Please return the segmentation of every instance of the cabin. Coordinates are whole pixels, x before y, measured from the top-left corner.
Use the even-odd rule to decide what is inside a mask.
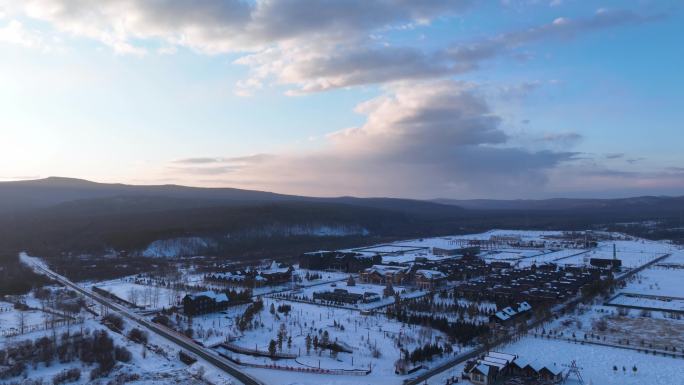
[[[468,374],[471,382],[478,385],[487,385],[492,384],[496,381],[496,377],[497,371],[496,367],[484,364],[480,364],[473,367]]]
[[[216,293],[213,291],[207,291],[193,294],[187,294],[183,299],[184,314],[191,316],[210,313],[224,310],[229,307],[230,302],[226,294],[222,293]]]
[[[479,385],[486,385],[498,383],[510,374],[510,364],[518,357],[515,355],[492,351],[466,366],[464,373],[467,378],[469,378],[472,383]]]

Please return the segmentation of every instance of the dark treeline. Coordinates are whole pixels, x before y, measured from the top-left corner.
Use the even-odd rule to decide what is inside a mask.
[[[7,295],[14,295],[23,294],[34,288],[41,287],[49,282],[47,278],[43,276],[35,274],[31,269],[20,263],[18,254],[6,255],[0,254],[0,296]]]
[[[240,330],[243,331],[251,328],[254,316],[263,310],[264,306],[263,301],[259,299],[254,302],[247,307],[243,315],[239,319],[237,323]]]
[[[315,245],[331,250],[335,245],[348,244],[345,239],[353,240],[356,245],[374,242],[368,237],[353,234],[348,237],[271,236],[257,231],[277,226],[308,226],[325,225],[340,226],[367,230],[372,237],[404,237],[467,233],[496,228],[583,230],[597,225],[606,226],[612,223],[646,220],[677,221],[681,210],[649,206],[617,210],[464,210],[453,206],[433,204],[424,208],[425,202],[405,203],[417,207],[378,206],[383,208],[364,206],[363,200],[352,200],[346,203],[305,202],[255,203],[250,205],[179,208],[184,206],[171,206],[155,210],[129,209],[138,207],[135,198],[129,198],[112,207],[111,199],[79,201],[34,211],[4,215],[0,219],[0,251],[15,251],[25,249],[37,255],[58,257],[65,253],[101,253],[107,250],[120,250],[133,251],[142,249],[155,240],[189,236],[212,236],[219,240],[215,254],[220,255],[232,255],[237,252],[255,256],[264,256],[266,249],[295,256],[304,251],[316,250]],[[253,236],[225,237],[226,234],[243,234],[253,230]],[[269,237],[268,248],[263,241],[265,236]]]
[[[387,309],[387,317],[394,318],[401,322],[409,324],[430,327],[438,330],[446,334],[451,340],[455,340],[462,344],[466,344],[470,342],[474,339],[489,332],[489,327],[485,324],[480,325],[473,323],[461,321],[451,322],[445,317],[430,315],[412,314],[401,308],[397,310],[394,306]]]
[[[423,346],[418,347],[412,351],[409,355],[409,360],[413,363],[424,361],[430,361],[436,355],[442,355],[446,352],[444,348],[435,343],[432,344],[428,343]],[[446,346],[451,346],[447,344]]]
[[[588,228],[605,229],[612,223],[655,220],[663,227],[620,227],[615,229],[655,239],[660,238],[683,239],[684,231],[676,229],[682,210],[682,200],[672,199],[667,207],[662,205],[585,210],[466,210],[453,206],[406,200],[364,200],[354,199],[264,203],[254,202],[237,205],[220,205],[194,201],[190,204],[175,200],[161,204],[164,199],[120,197],[70,202],[51,207],[0,215],[0,276],[10,278],[0,280],[0,292],[19,292],[28,290],[29,283],[38,282],[26,272],[17,267],[16,255],[21,251],[46,258],[49,264],[72,279],[109,279],[159,267],[162,261],[137,257],[149,244],[157,240],[194,236],[205,237],[215,241],[215,246],[203,254],[220,261],[232,259],[245,261],[272,258],[295,260],[302,253],[313,250],[329,250],[374,244],[408,238],[475,233],[494,228],[583,230]],[[351,233],[345,236],[322,236],[269,234],[267,229],[286,228],[290,226],[313,228],[320,226],[338,226],[343,228],[368,230],[368,235]],[[116,258],[98,257],[113,254],[120,255]]]

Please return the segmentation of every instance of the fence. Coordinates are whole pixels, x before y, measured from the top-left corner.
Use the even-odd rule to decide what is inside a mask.
[[[248,367],[295,372],[303,373],[318,374],[343,375],[353,375],[362,376],[370,374],[373,370],[345,369],[329,369],[310,367],[299,367],[285,366],[272,364],[266,365],[250,363],[245,363],[230,356],[219,352],[219,355],[237,364]]]

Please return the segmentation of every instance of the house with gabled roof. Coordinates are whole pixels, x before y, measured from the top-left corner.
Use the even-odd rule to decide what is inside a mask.
[[[183,299],[184,313],[190,316],[209,313],[224,310],[228,307],[230,303],[228,297],[225,293],[218,293],[211,291],[199,292],[201,293],[187,294]]]

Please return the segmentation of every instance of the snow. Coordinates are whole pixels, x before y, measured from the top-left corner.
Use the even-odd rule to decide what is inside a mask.
[[[629,282],[625,288],[621,291],[629,293],[633,293],[651,295],[677,297],[684,298],[684,285],[681,283],[684,282],[684,269],[669,268],[654,266],[638,273],[637,277]]]
[[[441,272],[433,270],[424,270],[420,269],[422,270],[417,270],[416,273],[417,275],[421,275],[427,279],[437,279],[446,278],[445,274]]]
[[[350,369],[365,370],[372,367],[372,372],[368,376],[348,375],[325,375],[248,367],[244,370],[267,383],[287,385],[294,384],[302,385],[339,384],[400,384],[403,378],[394,374],[394,363],[399,357],[399,351],[395,344],[399,338],[406,349],[412,349],[429,341],[444,341],[444,335],[440,332],[415,326],[405,326],[394,320],[389,320],[384,314],[360,316],[357,310],[324,307],[318,305],[266,298],[264,301],[265,309],[256,317],[264,326],[241,333],[234,328],[234,319],[244,311],[245,306],[234,308],[218,313],[193,317],[194,328],[207,330],[216,327],[221,323],[221,328],[231,332],[232,344],[251,350],[267,351],[270,339],[276,340],[278,332],[283,326],[292,340],[290,348],[284,341],[282,352],[296,354],[300,356],[297,360],[280,360],[274,361],[267,357],[256,357],[235,353],[220,349],[222,353],[238,358],[243,362],[265,365],[270,364],[303,368],[312,366],[327,369]],[[352,349],[353,354],[341,353],[332,358],[327,352],[319,355],[313,351],[306,353],[305,341],[307,334],[322,336],[317,331],[324,330],[329,333],[331,342],[336,340]],[[281,304],[289,304],[293,308],[287,317],[281,313],[271,314],[269,310],[272,303],[276,309]],[[223,338],[212,336],[199,340],[207,346],[221,342]],[[381,354],[375,358],[372,352],[375,346]]]
[[[667,297],[655,297],[638,295],[626,293],[621,293],[609,302],[610,305],[618,305],[636,307],[640,307],[652,309],[661,309],[667,311],[675,311],[684,312],[684,298],[674,299]]]
[[[206,291],[197,293],[191,294],[189,294],[190,297],[194,299],[203,296],[211,299],[215,299],[213,300],[218,303],[224,302],[228,302],[228,298],[226,294],[224,293],[217,293],[213,291]]]
[[[108,376],[102,379],[104,383],[123,373],[138,375],[140,379],[126,383],[142,385],[183,384],[198,385],[202,383],[193,378],[187,369],[186,365],[179,361],[177,357],[178,350],[170,345],[166,344],[165,340],[153,334],[149,335],[149,348],[143,350],[142,345],[129,341],[122,335],[111,331],[103,326],[92,315],[84,319],[83,324],[73,323],[69,326],[57,326],[56,335],[61,335],[68,330],[72,332],[79,330],[106,330],[113,340],[115,345],[124,346],[132,353],[132,360],[128,363],[118,362],[113,372]],[[51,381],[52,377],[65,370],[78,367],[82,372],[80,380],[71,384],[79,385],[92,383],[89,378],[89,373],[97,365],[87,365],[77,361],[63,364],[55,360],[48,368],[42,363],[36,366],[27,365],[28,378],[42,378],[46,381]],[[5,346],[28,339],[37,339],[44,336],[52,337],[52,330],[42,330],[28,333],[18,337],[8,338],[0,338],[1,346]],[[127,322],[125,326],[124,334],[131,328],[131,324]],[[235,383],[231,381],[225,381],[225,385]],[[17,380],[15,377],[9,380]]]
[[[184,237],[180,238],[177,238],[153,241],[141,254],[146,257],[165,258],[170,258],[186,256],[193,256],[198,254],[209,248],[215,246],[215,242],[208,239],[197,237]]]
[[[333,370],[373,370],[369,375],[333,374],[313,374],[243,365],[241,369],[268,384],[301,385],[401,384],[407,377],[394,374],[394,363],[399,357],[398,342],[409,351],[427,342],[445,343],[444,334],[432,329],[402,324],[385,316],[381,310],[368,311],[395,302],[392,296],[371,303],[336,307],[279,298],[278,293],[312,298],[313,293],[341,289],[360,294],[371,292],[382,296],[385,286],[363,283],[354,275],[356,285],[347,287],[348,273],[303,270],[295,266],[293,282],[276,286],[255,288],[253,294],[263,298],[265,309],[255,317],[256,328],[243,331],[237,329],[236,322],[248,305],[242,305],[219,312],[191,318],[192,326],[184,316],[172,317],[183,328],[191,326],[197,340],[207,347],[227,342],[245,349],[264,351],[282,328],[292,340],[290,346],[284,341],[282,352],[297,355],[297,359],[280,359],[236,353],[218,346],[214,350],[250,365],[274,365],[297,368],[319,368]],[[503,356],[491,354],[488,362],[499,365],[506,354],[517,354],[520,360],[559,371],[576,358],[587,384],[663,385],[677,383],[684,368],[684,360],[637,352],[618,346],[620,340],[646,340],[658,352],[671,345],[684,346],[684,322],[664,312],[656,312],[648,317],[640,316],[638,310],[618,314],[618,308],[602,305],[607,298],[590,305],[580,305],[578,312],[561,317],[543,327],[564,335],[555,339],[524,337],[511,344],[494,348]],[[669,243],[642,240],[615,233],[609,235],[594,249],[562,240],[563,231],[544,231],[494,230],[478,234],[407,240],[348,250],[371,256],[381,252],[384,265],[390,262],[411,263],[417,259],[440,260],[459,257],[434,255],[433,248],[452,249],[465,245],[464,240],[498,240],[497,249],[482,251],[485,261],[507,261],[517,268],[546,263],[589,265],[589,258],[612,258],[614,244],[623,263],[623,274],[666,254],[671,256],[640,272],[618,291],[610,303],[654,307],[669,310],[684,309],[684,251]],[[143,375],[140,384],[170,383],[172,378],[179,383],[191,383],[200,372],[212,383],[229,384],[233,379],[201,360],[188,368],[177,360],[178,348],[151,334],[149,342],[161,348],[162,353],[148,352],[147,360],[142,360],[140,347],[117,335],[116,344],[127,344],[134,355],[134,364],[123,368]],[[149,307],[154,304],[139,294],[154,288],[153,283],[127,278],[93,284],[129,301],[132,291],[138,291],[138,303]],[[150,244],[149,256],[179,256],[209,245],[200,238],[181,238]],[[334,358],[328,353],[306,353],[305,341],[307,334],[320,336],[326,330],[332,340],[349,347],[353,353],[340,353]],[[180,274],[184,284],[221,291],[228,286],[203,281],[203,273],[184,266]],[[595,333],[598,321],[607,321],[604,343],[615,346],[584,345],[563,340],[574,333],[579,341],[586,335]],[[8,302],[0,302],[0,331],[16,326],[16,313]],[[156,307],[174,304],[184,293],[160,287],[161,299]],[[463,365],[458,366],[428,380],[428,384],[443,385],[447,377],[460,376]],[[429,293],[402,285],[393,287],[404,298],[420,297]],[[323,236],[334,236],[339,229],[314,226],[303,228],[306,232]],[[505,318],[520,311],[530,311],[529,304],[521,303],[516,306],[502,309],[498,312]],[[442,297],[436,292],[433,296],[436,303],[468,302],[460,298]],[[292,306],[289,315],[269,311],[272,304]],[[26,312],[28,322],[42,322],[41,311]],[[418,270],[422,275],[439,278],[442,273],[434,270]],[[24,255],[21,261],[34,266],[41,261]],[[306,273],[322,275],[322,279],[304,280]],[[424,364],[434,366],[451,357],[443,357]],[[102,328],[94,319],[85,321],[92,328]],[[284,271],[276,263],[264,271]],[[529,247],[516,247],[518,241],[535,243]],[[455,354],[466,352],[469,348],[454,346]],[[476,304],[480,307],[496,309],[495,304]],[[35,305],[34,299],[26,297],[27,303]],[[632,365],[638,365],[637,373],[631,372]],[[62,367],[56,365],[49,370],[60,371]],[[30,337],[46,332],[32,331]],[[620,367],[616,374],[612,369],[613,365]],[[626,293],[643,295],[639,299]],[[383,272],[386,266],[375,266]],[[667,300],[661,297],[680,297]]]
[[[498,350],[528,358],[536,358],[540,357],[558,367],[562,368],[564,364],[570,364],[572,360],[576,360],[578,366],[582,368],[581,372],[586,384],[605,385],[672,385],[681,379],[681,374],[684,370],[684,360],[680,359],[636,352],[632,350],[592,345],[530,337],[524,337],[515,343],[497,348]],[[574,384],[579,383],[571,376],[566,384]],[[637,368],[637,374],[633,373],[632,368],[635,364]],[[613,371],[613,364],[619,368],[618,372]],[[626,372],[621,371],[624,365]]]
[[[150,309],[156,309],[167,308],[178,303],[179,300],[185,293],[175,292],[170,289],[163,287],[148,285],[144,285],[132,282],[133,277],[124,277],[124,278],[106,281],[100,283],[88,285],[97,287],[106,291],[122,299]]]

